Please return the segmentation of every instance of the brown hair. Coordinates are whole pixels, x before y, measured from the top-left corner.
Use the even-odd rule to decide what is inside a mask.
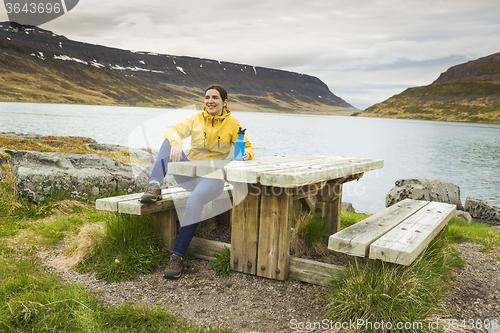
[[[228,99],[228,94],[225,88],[222,86],[218,84],[212,84],[205,89],[205,94],[208,90],[213,89],[214,89],[218,91],[220,95],[222,100],[224,101]]]

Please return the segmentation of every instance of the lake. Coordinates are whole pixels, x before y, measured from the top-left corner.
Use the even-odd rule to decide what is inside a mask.
[[[478,197],[500,204],[500,125],[443,122],[374,118],[245,112],[233,111],[233,115],[239,119],[255,149],[256,155],[315,154],[383,159],[385,163],[384,169],[367,172],[361,180],[345,184],[343,201],[351,202],[358,211],[373,213],[385,208],[385,197],[396,180],[404,178],[435,178],[450,181],[460,187],[462,204],[468,195]],[[194,108],[177,110],[149,108],[50,104],[0,103],[0,132],[34,133],[43,135],[76,136],[90,137],[101,143],[108,143],[134,147],[149,147],[158,149],[163,139],[163,132],[167,125],[174,124],[195,112]],[[183,149],[189,149],[189,141],[184,141]]]

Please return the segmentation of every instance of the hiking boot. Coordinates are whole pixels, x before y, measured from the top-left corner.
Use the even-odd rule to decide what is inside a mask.
[[[167,267],[164,273],[164,278],[171,279],[179,279],[182,275],[183,264],[183,260],[180,256],[173,254],[172,253],[170,260],[167,265]]]
[[[149,183],[146,187],[146,189],[144,193],[141,198],[141,203],[149,203],[158,201],[162,200],[162,197],[160,185],[155,183]]]

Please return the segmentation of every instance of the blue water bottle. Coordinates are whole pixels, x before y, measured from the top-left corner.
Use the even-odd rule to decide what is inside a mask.
[[[244,137],[246,129],[242,129],[240,126],[238,134],[238,137],[235,143],[235,146],[234,159],[242,162],[245,151],[245,144]]]

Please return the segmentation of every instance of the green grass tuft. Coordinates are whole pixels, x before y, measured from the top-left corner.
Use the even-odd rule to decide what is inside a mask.
[[[404,266],[383,262],[379,260],[369,260],[367,264],[363,265],[356,262],[348,267],[341,278],[333,280],[330,289],[325,295],[328,302],[326,317],[335,322],[346,322],[362,319],[366,322],[391,322],[394,326],[391,331],[400,332],[423,332],[432,331],[428,327],[428,321],[445,315],[442,305],[442,298],[448,287],[448,281],[453,269],[462,268],[464,264],[458,252],[447,237],[441,235],[435,239],[421,256],[409,266]],[[422,328],[397,330],[396,324],[400,322],[405,323],[411,323],[420,322],[424,323]],[[365,326],[361,326],[359,332],[372,331]]]
[[[346,212],[345,210],[341,212],[341,230],[346,228],[370,216],[367,215],[358,213],[356,213]]]
[[[500,230],[485,224],[476,223],[472,222],[468,222],[462,219],[454,217],[449,222],[445,230],[444,235],[449,238],[453,242],[471,242],[483,245],[486,252],[494,246],[500,247]]]
[[[230,267],[230,251],[225,245],[222,251],[214,253],[214,255],[216,259],[215,260],[211,262],[211,267],[216,273],[216,275],[223,276],[230,276],[232,275]]]
[[[305,221],[305,223],[299,223],[295,226],[298,228],[297,233],[298,237],[304,242],[307,247],[312,247],[316,244],[321,243],[326,243],[329,236],[329,230],[328,226],[324,220],[320,215],[314,214],[310,214]]]
[[[94,240],[94,251],[89,254],[79,266],[82,271],[96,270],[98,278],[106,281],[113,282],[133,279],[138,274],[145,274],[157,267],[169,256],[166,248],[159,238],[159,224],[151,220],[149,216],[139,216],[124,214],[114,214],[110,219],[105,222],[105,236]]]

